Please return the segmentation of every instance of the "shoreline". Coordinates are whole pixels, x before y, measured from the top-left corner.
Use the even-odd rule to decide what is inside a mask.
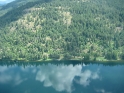
[[[0,63],[2,61],[17,62],[30,62],[28,63],[33,62],[42,62],[40,63],[45,62],[50,62],[55,61],[59,62],[66,61],[71,61],[75,62],[73,61],[82,62],[86,62],[99,63],[117,63],[115,62],[120,63],[124,63],[124,60],[102,60],[104,61],[96,60],[88,60],[74,59],[53,59],[41,60],[43,59],[37,60],[28,60],[20,59],[22,60],[17,59],[19,60],[9,59],[0,59]]]
[[[27,61],[21,60],[3,60],[1,61],[0,59],[0,66],[6,65],[7,66],[17,65],[18,66],[22,66],[26,67],[28,65],[34,66],[47,65],[51,64],[56,65],[74,65],[72,66],[79,65],[83,65],[81,66],[90,65],[96,65],[100,66],[98,65],[107,66],[111,66],[124,65],[124,60],[120,60],[106,61],[87,61],[81,60],[83,61],[79,60],[66,60],[68,59],[64,60],[65,59],[59,60],[54,60],[56,59],[52,60],[54,59],[49,60],[51,59],[47,60],[43,61],[44,60],[40,61],[42,60],[35,61],[31,61],[25,60]]]

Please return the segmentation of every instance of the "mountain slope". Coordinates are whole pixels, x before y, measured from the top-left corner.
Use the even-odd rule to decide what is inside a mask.
[[[93,60],[119,60],[124,59],[124,32],[124,9],[123,4],[124,4],[123,0],[67,0],[38,0],[40,1],[31,2],[24,4],[17,8],[15,8],[8,12],[4,15],[0,17],[0,24],[1,28],[0,35],[0,59],[23,60],[36,60],[59,59],[70,59]],[[121,4],[123,6],[118,6]]]
[[[1,8],[0,9],[0,16],[1,16],[10,11],[13,9],[15,9],[21,6],[25,5],[26,7],[26,4],[32,2],[36,2],[40,0],[16,0],[7,4],[3,4]],[[43,1],[45,0],[41,0],[39,1]]]

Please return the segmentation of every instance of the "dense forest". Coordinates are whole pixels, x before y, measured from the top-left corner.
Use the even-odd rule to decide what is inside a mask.
[[[8,60],[18,60],[33,61],[52,60],[56,59],[60,60],[64,59],[73,60],[97,61],[118,60],[124,60],[124,0],[34,0],[27,0],[24,3],[20,0],[18,0],[4,6],[1,6],[0,11],[0,59],[3,60],[7,59]],[[16,2],[19,6],[12,7]]]

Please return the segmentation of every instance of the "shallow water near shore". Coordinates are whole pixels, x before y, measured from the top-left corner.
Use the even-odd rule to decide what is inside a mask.
[[[88,62],[77,62],[69,61],[63,62],[65,61],[61,62],[47,62],[42,63],[38,62],[29,63],[25,62],[0,62],[0,93],[124,93],[124,87],[123,89],[124,83],[124,64],[115,62],[116,63],[105,63],[105,64],[94,62],[96,63]]]

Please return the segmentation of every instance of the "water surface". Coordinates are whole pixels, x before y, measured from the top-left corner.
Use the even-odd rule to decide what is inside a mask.
[[[72,62],[60,63],[41,63],[30,63],[20,62],[18,63],[14,62],[10,63],[6,62],[1,62],[0,65],[0,93],[124,93],[124,65],[122,64],[101,64],[79,63]]]

